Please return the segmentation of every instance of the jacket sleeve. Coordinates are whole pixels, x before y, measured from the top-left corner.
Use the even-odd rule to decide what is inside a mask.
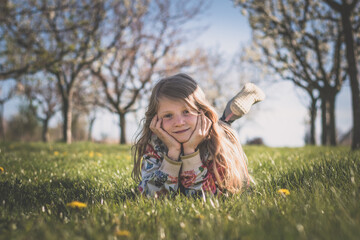
[[[162,154],[154,150],[154,147],[150,144],[148,144],[146,152],[143,156],[141,171],[141,175],[142,179],[138,187],[141,193],[146,196],[151,197],[165,195],[169,194],[174,195],[177,191],[179,186],[178,179],[179,174],[181,166],[181,162],[174,161],[170,159],[164,154]]]
[[[215,178],[213,174],[211,169],[206,165],[202,163],[200,156],[199,150],[192,154],[180,157],[183,163],[182,169],[180,175],[180,179],[181,183],[185,190],[185,194],[188,196],[200,196],[205,193],[216,194],[220,192],[216,184]]]

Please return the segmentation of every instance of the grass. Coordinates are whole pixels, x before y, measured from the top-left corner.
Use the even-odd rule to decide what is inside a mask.
[[[61,143],[48,144],[38,143],[0,143],[0,165],[4,170],[0,175],[0,239],[208,239],[357,239],[360,234],[360,152],[352,152],[347,148],[306,147],[302,148],[273,148],[246,146],[245,150],[249,159],[249,168],[258,183],[253,190],[240,195],[202,199],[190,199],[180,195],[172,199],[157,200],[140,197],[137,192],[135,182],[131,179],[132,161],[130,155],[130,146],[106,145],[87,143],[76,143],[69,146]],[[78,201],[88,204],[84,209],[74,209],[66,205],[73,201]],[[281,189],[288,189],[291,194],[286,196],[277,192]]]

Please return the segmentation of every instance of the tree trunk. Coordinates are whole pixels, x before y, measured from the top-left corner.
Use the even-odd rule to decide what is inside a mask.
[[[72,138],[71,130],[72,120],[72,94],[69,93],[69,94],[67,98],[63,98],[63,117],[64,121],[63,128],[63,141],[67,143],[67,144],[71,144]]]
[[[336,132],[336,128],[335,109],[335,105],[336,93],[329,95],[329,102],[328,106],[329,108],[327,109],[329,113],[328,116],[329,114],[329,138],[330,144],[331,146],[335,146],[337,145]]]
[[[350,80],[351,89],[352,95],[352,101],[353,123],[353,128],[352,149],[360,149],[360,96],[359,83],[357,77],[358,72],[355,53],[355,48],[353,32],[351,20],[350,21],[351,13],[346,9],[341,12],[343,29],[345,38],[346,54],[347,61],[348,67],[348,72]]]
[[[3,141],[5,140],[5,131],[3,118],[4,114],[3,115],[4,111],[4,104],[2,101],[0,104],[0,136]]]
[[[43,125],[42,134],[42,138],[43,142],[49,142],[49,138],[48,127],[49,118],[47,116],[44,120],[43,118]]]
[[[96,119],[95,115],[94,117],[91,117],[90,119],[88,131],[88,141],[92,141],[92,132],[94,123]]]
[[[320,96],[321,98],[322,123],[322,145],[327,145],[336,146],[336,134],[335,113],[335,100],[337,92],[333,92],[335,91],[328,89],[324,89]]]
[[[321,114],[322,120],[321,118],[322,128],[321,141],[321,145],[325,146],[326,144],[327,146],[328,132],[327,128],[328,124],[328,120],[326,108],[326,101],[323,97],[321,100]]]
[[[119,118],[120,134],[120,144],[126,144],[126,126],[125,113],[119,113]]]
[[[78,127],[78,123],[80,116],[80,114],[78,113],[74,114],[72,114],[71,132],[72,134],[72,140],[77,141],[81,138],[80,137],[79,134],[77,130],[79,126]]]
[[[315,128],[316,124],[315,126],[317,111],[316,103],[317,105],[317,99],[313,99],[311,104],[310,111],[310,137],[309,141],[310,140],[309,144],[312,145],[316,145],[316,140],[315,135],[316,133]]]

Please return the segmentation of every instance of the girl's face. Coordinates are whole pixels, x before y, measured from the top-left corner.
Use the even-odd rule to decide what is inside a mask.
[[[190,138],[196,127],[198,115],[198,112],[188,106],[185,101],[177,100],[173,100],[165,97],[159,98],[159,106],[157,114],[160,120],[162,118],[162,128],[179,142],[182,143],[187,142]]]

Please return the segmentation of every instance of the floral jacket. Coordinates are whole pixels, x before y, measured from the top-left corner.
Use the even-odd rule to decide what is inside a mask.
[[[143,156],[143,159],[141,169],[142,181],[140,182],[138,187],[141,193],[150,197],[165,195],[175,195],[179,190],[188,196],[202,196],[204,192],[212,194],[212,195],[221,194],[221,190],[218,188],[215,176],[212,170],[213,161],[207,159],[205,162],[201,160],[199,150],[192,154],[180,157],[180,161],[174,161],[166,156],[167,148],[154,134],[147,147],[146,152]],[[219,168],[220,176],[222,171]]]

